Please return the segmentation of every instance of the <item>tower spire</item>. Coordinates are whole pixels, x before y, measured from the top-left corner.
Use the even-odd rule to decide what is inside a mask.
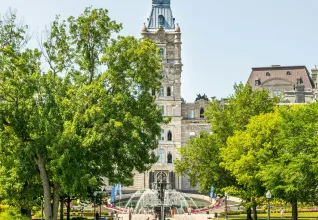
[[[170,4],[170,0],[152,0],[152,9],[148,24],[148,29],[159,29],[161,26],[165,29],[175,29],[175,20],[173,17],[171,8]]]

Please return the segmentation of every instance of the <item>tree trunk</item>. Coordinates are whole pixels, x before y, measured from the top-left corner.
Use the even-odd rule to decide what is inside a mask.
[[[21,208],[21,212],[22,216],[24,216],[30,219],[32,219],[31,211],[32,210],[28,209]]]
[[[298,220],[298,212],[297,201],[298,200],[292,202],[292,220]]]
[[[52,208],[53,215],[53,219],[56,220],[58,217],[58,208],[59,204],[60,192],[60,188],[58,184],[54,184],[53,199],[53,210]]]
[[[39,154],[37,154],[37,158],[36,161],[40,172],[40,176],[43,188],[44,194],[45,214],[45,219],[48,220],[56,220],[57,218],[58,211],[59,195],[59,186],[55,184],[53,186],[53,197],[52,199],[51,190],[51,186],[47,172],[45,164],[45,159]],[[51,203],[52,201],[53,199],[53,203]]]
[[[71,199],[69,195],[67,198],[67,220],[70,220],[70,215],[71,209],[70,205],[71,203]]]
[[[248,207],[247,212],[247,220],[252,220],[252,212],[251,207]]]
[[[64,205],[64,197],[61,197],[60,202],[60,220],[64,220],[64,209],[63,211]]]
[[[253,212],[254,220],[257,220],[257,204],[254,198],[252,200],[253,208]]]

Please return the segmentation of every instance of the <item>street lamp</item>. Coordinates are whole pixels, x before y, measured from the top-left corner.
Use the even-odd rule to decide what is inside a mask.
[[[268,202],[268,220],[270,220],[270,202],[271,196],[272,196],[270,191],[268,190],[266,194],[266,198]]]
[[[98,194],[98,193],[96,190],[94,193],[94,220],[96,217],[96,197]]]
[[[225,192],[225,219],[228,220],[228,215],[227,210],[228,212],[227,208],[228,210],[227,204],[227,200],[228,194],[229,193]]]

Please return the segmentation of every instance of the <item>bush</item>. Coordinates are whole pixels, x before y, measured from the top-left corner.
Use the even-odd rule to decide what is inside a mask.
[[[23,218],[20,214],[16,214],[15,210],[9,210],[5,212],[1,212],[0,215],[0,220],[10,220],[8,219],[13,220],[28,220],[28,218],[24,217]]]

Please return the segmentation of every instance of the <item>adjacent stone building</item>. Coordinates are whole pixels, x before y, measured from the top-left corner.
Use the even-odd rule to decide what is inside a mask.
[[[263,88],[269,91],[272,96],[281,96],[281,103],[285,104],[300,103],[304,103],[313,101],[317,96],[316,94],[318,69],[312,69],[312,77],[309,72],[305,66],[286,66],[274,65],[270,67],[256,67],[252,68],[252,71],[248,80],[248,82],[251,86],[253,90]]]
[[[162,72],[163,78],[159,94],[152,90],[152,94],[156,96],[156,102],[161,109],[164,116],[168,116],[172,118],[171,122],[167,125],[162,125],[161,135],[158,148],[151,155],[159,157],[158,163],[154,164],[150,170],[144,173],[135,175],[134,184],[130,189],[138,189],[151,188],[156,181],[158,173],[164,173],[174,189],[186,191],[191,190],[197,190],[191,188],[188,179],[177,176],[174,169],[174,161],[178,157],[177,149],[186,145],[188,140],[199,135],[202,130],[210,130],[209,124],[205,121],[204,114],[205,110],[208,105],[208,101],[203,99],[195,101],[194,103],[186,103],[182,100],[181,93],[182,64],[181,53],[182,40],[181,39],[181,30],[178,24],[176,24],[172,13],[170,0],[152,0],[152,10],[147,22],[142,29],[142,38],[148,38],[157,44],[160,50],[160,55],[162,59]]]

